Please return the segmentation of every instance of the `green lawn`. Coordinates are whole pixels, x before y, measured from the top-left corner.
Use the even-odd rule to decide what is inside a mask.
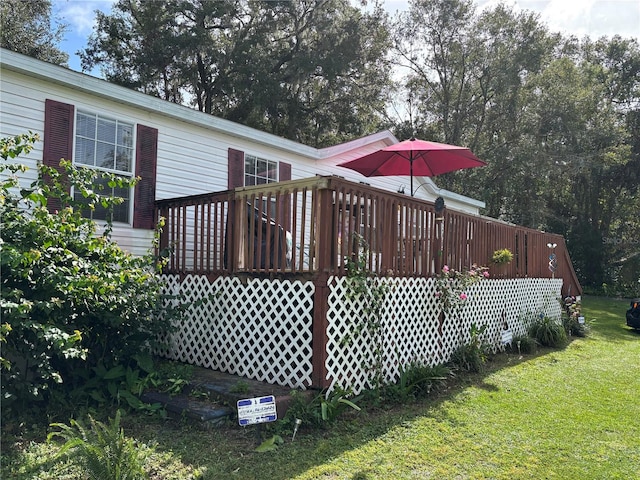
[[[640,462],[640,335],[625,327],[624,313],[628,305],[626,301],[588,297],[583,302],[585,317],[595,320],[590,338],[574,339],[564,350],[544,350],[535,356],[501,355],[489,364],[489,374],[464,379],[437,397],[387,410],[367,408],[342,420],[325,430],[301,429],[293,444],[288,436],[278,450],[266,453],[253,452],[257,442],[255,428],[244,429],[231,425],[221,430],[205,431],[200,428],[154,418],[130,416],[123,421],[127,434],[148,445],[155,444],[155,453],[149,462],[154,478],[259,479],[572,479],[637,479]],[[47,462],[53,449],[36,436],[32,440],[22,437],[3,440],[3,478],[75,478],[70,474],[65,475]]]

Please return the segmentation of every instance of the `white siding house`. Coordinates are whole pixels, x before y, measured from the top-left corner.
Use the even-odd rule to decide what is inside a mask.
[[[123,142],[125,146],[111,145],[113,149],[129,150],[124,169],[142,177],[141,184],[130,194],[132,198],[120,221],[115,222],[113,237],[121,246],[137,254],[144,253],[149,247],[152,234],[149,223],[151,212],[150,201],[225,190],[240,186],[250,172],[243,172],[245,155],[267,161],[277,180],[301,179],[318,175],[339,175],[348,180],[359,181],[394,192],[408,188],[408,177],[365,177],[338,164],[398,142],[391,132],[384,131],[346,143],[322,149],[313,148],[110,83],[106,81],[2,49],[0,53],[0,138],[30,131],[39,134],[42,141],[24,160],[31,168],[43,161],[55,164],[63,156],[76,162],[89,148],[98,150],[103,143],[98,128],[95,138],[85,139],[85,132],[94,128],[94,123],[106,122]],[[444,198],[449,209],[475,214],[484,206],[482,202],[440,189],[428,178],[416,178],[417,197],[432,201],[439,196]],[[32,181],[35,175],[34,167],[25,178],[26,183]],[[139,198],[145,194],[150,195],[146,203]],[[113,169],[120,171],[116,158]]]
[[[133,190],[117,193],[128,200],[114,215],[113,240],[136,255],[150,249],[156,210],[168,219],[160,239],[173,249],[163,273],[167,292],[185,299],[190,306],[159,356],[294,388],[352,389],[356,394],[380,381],[371,366],[376,365],[385,381],[395,382],[406,364],[444,364],[458,347],[468,342],[472,325],[486,325],[483,341],[497,349],[504,348],[503,334],[507,325],[513,335],[524,334],[531,312],[560,319],[560,304],[554,300],[569,291],[581,291],[562,237],[478,216],[482,202],[438,188],[430,178],[415,178],[416,197],[432,202],[442,196],[448,208],[442,212],[432,203],[415,201],[399,192],[409,192],[409,177],[366,177],[337,165],[399,142],[389,130],[327,148],[313,148],[109,83],[96,78],[0,49],[0,138],[31,132],[39,134],[42,141],[21,161],[31,168],[22,181],[32,183],[39,162],[57,167],[61,158],[102,170],[142,178]],[[510,248],[515,260],[469,291],[471,299],[462,312],[443,309],[435,277],[445,265],[461,271],[473,264],[483,265],[497,248]],[[353,338],[356,323],[372,315],[368,295],[350,296],[347,261],[361,255],[389,287],[379,311],[375,335],[366,327]],[[552,274],[547,268],[548,243],[557,244],[558,271]],[[351,241],[353,232],[361,235],[372,248],[366,249]],[[274,215],[262,214],[272,200]],[[365,182],[375,189],[352,182]]]

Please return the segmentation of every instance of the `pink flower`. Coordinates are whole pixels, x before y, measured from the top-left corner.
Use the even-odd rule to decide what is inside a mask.
[[[444,273],[448,273],[450,269],[449,268],[446,264],[444,267],[443,265],[442,272]]]
[[[459,297],[462,300],[466,300],[468,298],[466,294],[465,293],[461,293]]]
[[[489,278],[490,275],[489,272],[486,271],[484,272],[483,273],[484,278]]]

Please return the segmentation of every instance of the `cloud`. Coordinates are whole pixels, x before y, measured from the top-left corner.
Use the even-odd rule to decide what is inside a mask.
[[[95,10],[100,10],[104,12],[110,12],[112,6],[116,0],[54,0],[53,5],[56,14],[69,24],[70,29],[74,34],[84,36],[88,35],[92,32],[95,21]]]
[[[541,21],[547,25],[551,30],[573,35],[580,38],[587,35],[595,39],[603,35],[610,36],[618,34],[624,37],[640,38],[640,2],[636,0],[474,0],[480,9],[493,8],[500,2],[510,6],[517,12],[526,9],[540,14]]]

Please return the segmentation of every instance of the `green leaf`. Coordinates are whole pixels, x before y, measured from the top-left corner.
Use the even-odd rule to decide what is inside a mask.
[[[338,401],[341,403],[345,404],[357,411],[361,411],[361,408],[354,403],[349,400],[345,398],[340,398]]]
[[[117,365],[109,370],[104,376],[103,379],[108,380],[125,377],[126,373],[125,367],[121,365]]]
[[[262,452],[273,451],[277,449],[279,444],[280,445],[284,443],[284,441],[281,436],[275,435],[270,438],[266,440],[259,446],[254,450],[257,452]]]
[[[151,355],[147,353],[141,353],[133,356],[137,363],[140,368],[147,373],[152,373],[154,370],[154,366],[153,359]]]
[[[128,391],[122,390],[118,392],[118,393],[120,397],[125,399],[129,405],[131,407],[135,409],[139,409],[144,405],[142,401],[137,397]]]

